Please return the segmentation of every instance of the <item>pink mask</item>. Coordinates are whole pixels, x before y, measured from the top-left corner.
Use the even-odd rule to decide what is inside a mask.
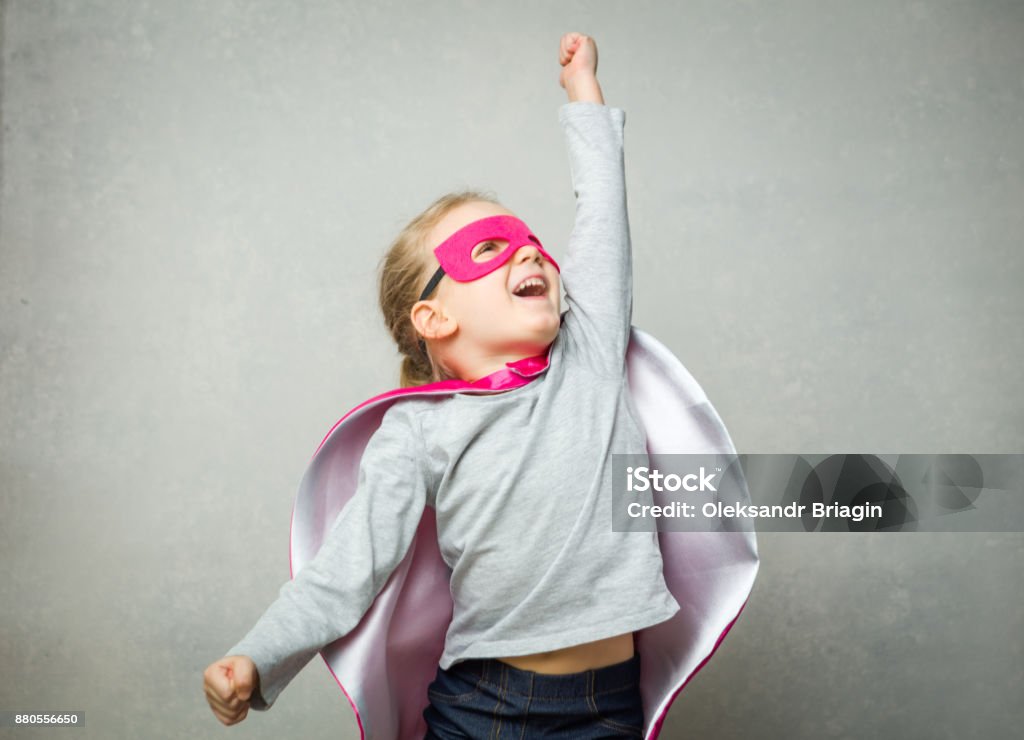
[[[418,300],[424,300],[433,290],[445,273],[458,282],[474,281],[488,274],[506,263],[520,247],[530,245],[536,247],[542,256],[560,271],[556,262],[543,248],[540,242],[523,221],[513,216],[497,215],[472,222],[456,232],[433,250],[440,264]],[[508,241],[508,246],[496,255],[493,250],[478,255],[479,261],[472,258],[474,246],[491,239],[503,239]]]

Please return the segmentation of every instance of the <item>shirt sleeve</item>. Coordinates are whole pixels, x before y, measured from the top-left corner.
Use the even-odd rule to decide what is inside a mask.
[[[576,205],[574,225],[561,266],[561,280],[566,292],[568,311],[564,314],[562,331],[567,331],[575,350],[584,356],[593,370],[603,375],[621,375],[624,371],[626,351],[630,336],[632,312],[632,263],[625,180],[623,138],[625,111],[592,102],[576,101],[562,105],[559,110],[559,118],[565,133]]]
[[[360,460],[357,489],[337,517],[316,556],[291,579],[282,586],[277,597],[245,637],[225,655],[247,655],[254,661],[259,675],[260,690],[251,696],[250,708],[263,711],[271,707],[282,690],[322,648],[354,629],[409,549],[428,498],[421,431],[413,414],[400,400],[387,409],[378,428],[371,436]]]

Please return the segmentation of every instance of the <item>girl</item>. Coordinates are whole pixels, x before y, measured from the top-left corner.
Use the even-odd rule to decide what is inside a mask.
[[[596,78],[597,50],[592,38],[570,32],[560,40],[561,83],[570,99],[558,112],[565,130],[577,203],[575,226],[561,267],[526,224],[485,194],[468,192],[442,197],[406,227],[384,259],[379,293],[386,322],[403,355],[401,386],[445,390],[437,395],[421,394],[389,405],[359,458],[358,486],[317,551],[244,638],[204,672],[206,696],[215,715],[226,725],[244,720],[249,708],[265,711],[303,666],[326,645],[367,627],[366,614],[395,580],[431,511],[436,519],[436,545],[446,567],[453,606],[436,674],[414,711],[423,713],[416,730],[428,738],[482,738],[504,732],[515,737],[644,737],[645,722],[634,633],[670,621],[681,609],[665,579],[657,533],[612,531],[611,454],[644,452],[646,440],[626,383],[626,356],[631,334],[632,276],[622,149],[623,110],[606,107]],[[412,736],[406,724],[381,736]],[[568,310],[562,314],[559,287],[564,280]]]

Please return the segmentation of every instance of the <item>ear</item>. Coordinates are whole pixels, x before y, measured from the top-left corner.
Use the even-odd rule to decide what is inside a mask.
[[[445,312],[443,304],[436,299],[418,301],[411,309],[410,318],[419,335],[429,339],[439,339],[447,337],[454,333],[458,327],[456,319]]]

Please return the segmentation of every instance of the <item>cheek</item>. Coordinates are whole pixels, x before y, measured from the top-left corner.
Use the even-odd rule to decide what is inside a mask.
[[[502,270],[498,269],[474,282],[474,287],[478,289],[478,295],[481,300],[486,300],[492,302],[507,299],[509,295],[507,288],[507,278]]]
[[[476,318],[482,317],[482,312],[494,306],[505,299],[505,291],[502,283],[488,280],[489,275],[474,281],[459,284],[455,302],[464,320],[472,321]]]

